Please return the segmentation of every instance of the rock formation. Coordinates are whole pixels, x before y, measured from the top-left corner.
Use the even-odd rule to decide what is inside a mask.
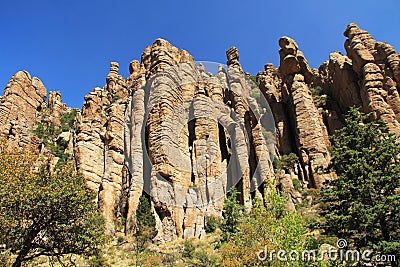
[[[375,41],[368,32],[361,30],[356,24],[352,23],[347,26],[344,35],[348,38],[345,42],[344,46],[347,53],[347,57],[337,52],[331,53],[329,61],[324,63],[319,69],[318,73],[314,78],[314,84],[322,87],[324,91],[331,99],[327,113],[340,117],[352,106],[360,107],[363,112],[374,112],[376,118],[380,118],[387,122],[391,130],[398,136],[400,135],[399,114],[400,107],[399,86],[400,58],[392,46],[386,43]]]
[[[241,70],[237,49],[233,48],[227,52],[229,67],[229,79],[225,69],[221,66],[217,75],[208,74],[203,66],[197,66],[188,52],[178,49],[165,40],[157,39],[152,45],[146,48],[142,56],[142,63],[133,60],[129,66],[130,76],[126,80],[118,74],[118,63],[111,63],[105,88],[96,88],[86,97],[81,113],[77,115],[75,146],[75,154],[78,169],[87,180],[90,187],[98,193],[98,200],[106,220],[106,228],[111,235],[118,230],[118,221],[126,217],[125,232],[129,234],[135,232],[135,215],[140,196],[144,193],[149,195],[157,222],[158,239],[165,242],[179,237],[204,236],[204,214],[221,215],[224,197],[231,186],[237,186],[242,194],[242,202],[251,207],[250,191],[257,191],[262,198],[262,183],[272,171],[270,154],[258,121],[263,115],[256,112],[258,105],[249,95],[254,88]],[[262,118],[272,118],[271,111]],[[251,144],[250,148],[246,143],[246,138]],[[234,139],[228,134],[235,134]]]
[[[41,114],[40,112],[46,107],[46,89],[41,81],[35,77],[31,78],[30,74],[25,71],[18,71],[11,79],[7,85],[0,103],[0,133],[3,138],[8,137],[8,145],[12,147],[36,147],[39,145],[40,141],[34,137],[32,131]]]
[[[13,148],[27,148],[37,153],[42,152],[42,140],[34,132],[40,122],[47,127],[52,123],[56,128],[60,126],[60,119],[66,113],[72,111],[62,102],[60,92],[49,92],[49,98],[47,103],[47,92],[45,87],[41,81],[35,77],[31,78],[30,74],[25,71],[18,71],[11,79],[5,88],[3,96],[0,102],[0,138],[7,138],[7,145]]]
[[[241,70],[237,49],[233,48],[227,51],[230,82],[228,87],[228,77],[225,69],[220,67],[217,76],[207,73],[204,66],[195,64],[192,57],[185,51],[178,50],[166,41],[159,39],[143,53],[142,60],[147,78],[147,82],[141,81],[142,87],[133,92],[127,120],[130,147],[127,148],[129,162],[138,162],[130,167],[131,173],[135,173],[136,180],[141,182],[151,197],[151,202],[155,212],[158,232],[157,239],[167,241],[180,237],[188,238],[194,236],[201,238],[204,234],[204,214],[221,215],[224,197],[231,186],[237,186],[243,197],[242,201],[250,207],[251,203],[250,192],[252,186],[258,188],[263,181],[251,178],[257,170],[265,180],[272,167],[267,148],[256,119],[252,113],[247,99],[251,89],[250,83]],[[254,145],[251,149],[250,162],[243,129],[247,129],[246,133]],[[141,150],[141,138],[145,138],[146,150],[144,154]],[[135,166],[144,166],[144,172],[139,172]],[[140,134],[141,126],[145,127],[144,134]],[[229,134],[235,134],[234,140]],[[144,162],[139,161],[144,155]],[[134,205],[138,206],[136,197]]]
[[[295,181],[305,188],[321,188],[326,180],[333,179],[335,174],[321,174],[317,169],[328,166],[330,160],[328,135],[343,126],[343,116],[351,106],[358,106],[365,112],[374,112],[374,119],[382,118],[396,135],[400,136],[400,57],[390,44],[375,41],[373,37],[353,23],[344,31],[346,56],[336,52],[331,53],[329,59],[316,70],[312,70],[296,42],[287,36],[279,40],[280,67],[276,68],[268,63],[256,77],[259,88],[252,83],[240,64],[238,49],[233,47],[226,51],[227,66],[216,66],[217,72],[211,74],[205,65],[195,63],[194,59],[187,51],[178,49],[165,40],[158,39],[144,50],[140,61],[134,60],[129,65],[130,76],[124,79],[119,73],[119,63],[111,62],[104,88],[95,88],[85,97],[82,109],[77,112],[73,130],[64,130],[66,117],[72,110],[62,103],[60,92],[50,92],[46,103],[46,89],[40,80],[23,71],[16,73],[7,85],[0,100],[0,136],[7,139],[8,146],[28,148],[42,154],[55,152],[46,148],[46,142],[65,144],[65,153],[74,155],[77,169],[86,180],[89,187],[97,193],[97,200],[105,218],[107,232],[112,235],[119,231],[129,235],[136,231],[136,213],[141,195],[145,194],[150,201],[152,212],[156,219],[157,239],[163,243],[177,238],[204,237],[205,215],[221,216],[224,198],[231,187],[236,187],[240,193],[240,201],[250,210],[254,196],[263,199],[263,182],[274,175],[272,164],[273,158],[292,159],[276,172],[281,184],[290,196],[289,208],[294,209],[296,204],[304,200]],[[61,129],[49,140],[34,133],[39,127]]]
[[[278,149],[281,154],[288,154],[292,152],[296,153],[300,159],[301,173],[299,175],[303,181],[312,187],[321,188],[325,181],[332,178],[330,174],[319,174],[316,169],[327,167],[330,160],[330,156],[328,150],[329,143],[328,134],[321,115],[314,103],[311,91],[308,85],[311,81],[313,77],[313,73],[306,60],[303,53],[299,50],[296,42],[292,39],[288,37],[282,37],[279,41],[280,48],[279,53],[280,57],[279,78],[272,64],[266,64],[265,71],[258,74],[258,81],[260,84],[260,88],[270,105],[273,111],[278,131]]]
[[[101,209],[106,220],[106,227],[109,233],[113,234],[115,230],[118,216],[120,219],[126,208],[124,189],[127,185],[128,175],[124,160],[123,132],[124,124],[124,115],[128,100],[129,94],[126,81],[122,76],[118,74],[119,64],[115,62],[111,62],[110,67],[110,71],[106,79],[106,86],[103,88],[95,88],[89,95],[85,96],[85,102],[82,108],[82,111],[77,117],[75,144],[75,156],[78,169],[88,182],[89,187],[98,193],[98,199]]]

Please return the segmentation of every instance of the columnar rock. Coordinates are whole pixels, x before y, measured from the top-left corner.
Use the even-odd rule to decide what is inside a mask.
[[[338,102],[339,108],[338,113],[346,113],[349,107],[356,106],[361,106],[362,102],[360,94],[360,87],[358,83],[358,77],[352,67],[352,60],[338,52],[334,52],[330,54],[329,61],[325,62],[319,69],[319,74],[322,76],[323,84],[319,83],[318,85],[322,86],[325,92]]]
[[[360,29],[356,24],[351,23],[343,34],[348,38],[345,43],[345,47],[348,56],[352,61],[352,66],[359,78],[360,92],[362,103],[363,112],[375,112],[377,118],[382,118],[389,126],[391,130],[398,136],[400,136],[400,125],[398,119],[399,115],[400,103],[398,92],[400,88],[398,84],[399,80],[400,64],[399,55],[395,53],[395,50],[388,44],[377,42],[365,31]]]
[[[239,62],[239,58],[238,49],[235,47],[231,47],[230,49],[226,51],[227,61],[227,65],[231,67],[232,68],[234,68],[240,72],[241,71],[243,71],[242,68],[241,64]]]
[[[34,137],[32,131],[36,128],[36,123],[40,120],[41,112],[46,106],[46,89],[41,81],[35,77],[31,78],[30,74],[25,71],[18,71],[11,79],[7,85],[0,103],[0,136],[8,138],[8,145],[12,147],[24,147],[37,148],[41,141]]]
[[[138,183],[130,192],[135,196],[143,188],[150,196],[158,231],[156,239],[165,242],[181,237],[188,238],[193,236],[201,238],[205,235],[204,229],[205,215],[210,214],[221,216],[225,195],[231,186],[236,186],[242,194],[242,202],[251,206],[250,190],[257,191],[263,182],[272,172],[271,157],[258,122],[261,116],[257,112],[259,108],[257,102],[250,97],[251,83],[241,70],[236,49],[231,61],[235,67],[229,66],[229,80],[226,70],[220,66],[217,76],[206,72],[204,66],[195,64],[192,57],[185,51],[179,50],[166,41],[158,38],[142,55],[142,63],[145,70],[140,72],[138,87],[132,91],[132,97],[129,108],[126,112],[126,148],[128,163],[132,176]],[[138,198],[132,198],[132,208],[128,208],[128,221],[135,212]],[[145,74],[148,80],[142,80]],[[131,221],[129,227],[135,224]],[[145,139],[140,143],[139,138]],[[142,165],[143,171],[138,170]]]
[[[130,96],[126,110],[125,115],[124,150],[125,152],[126,162],[130,171],[130,178],[128,184],[128,195],[126,221],[126,233],[130,234],[134,233],[136,224],[136,213],[139,203],[139,199],[143,192],[144,182],[144,151],[143,129],[145,110],[145,95],[144,86],[146,82],[144,65],[135,60],[130,63],[130,75],[127,81],[127,85],[130,91]]]
[[[278,75],[276,70],[272,64],[266,64],[263,72],[259,72],[257,75],[257,79],[261,91],[268,102],[269,106],[271,107],[274,118],[276,125],[278,142],[277,143],[277,147],[281,155],[289,154],[289,153],[293,152],[292,137],[294,133],[290,126],[289,120],[287,112],[286,106],[289,100],[289,94],[286,87],[282,87],[282,81]]]
[[[124,115],[129,94],[124,78],[118,74],[119,63],[113,62],[110,65],[110,71],[106,79],[106,86],[103,88],[95,88],[89,95],[85,96],[85,102],[79,115],[77,120],[75,144],[75,154],[78,170],[88,182],[89,187],[98,193],[98,199],[103,214],[105,218],[107,231],[112,235],[115,231],[117,219],[122,217],[123,208],[125,209],[126,201],[122,201],[127,197],[123,194],[128,178],[128,174],[124,160],[123,134],[124,126]]]
[[[303,75],[306,83],[310,83],[313,74],[311,69],[309,65],[302,52],[298,50],[298,46],[296,42],[292,39],[288,37],[284,36],[279,39],[279,46],[282,48],[279,50],[280,60],[280,65],[279,70],[284,78],[298,73]]]
[[[327,167],[330,160],[330,155],[328,151],[329,142],[326,128],[323,123],[322,117],[315,105],[312,97],[310,89],[307,84],[311,81],[312,73],[304,56],[298,49],[296,42],[288,37],[283,37],[278,41],[281,48],[279,52],[281,64],[279,68],[284,82],[289,92],[291,113],[290,118],[295,131],[296,143],[297,152],[299,156],[306,179],[312,187],[321,188],[326,180],[331,179],[331,174],[318,174],[317,169],[321,167]]]
[[[49,93],[48,106],[50,118],[48,119],[51,121],[55,124],[56,128],[60,126],[60,119],[63,115],[69,111],[69,110],[66,106],[66,104],[62,102],[61,94],[62,93],[58,91],[54,91]]]
[[[343,116],[351,106],[360,107],[363,112],[374,112],[376,118],[381,118],[388,123],[391,130],[399,137],[400,132],[399,123],[400,116],[399,79],[399,56],[390,44],[375,41],[369,33],[361,29],[356,24],[352,23],[347,26],[344,35],[348,38],[344,45],[347,55],[343,55],[338,52],[331,53],[329,60],[320,66],[317,74],[313,79],[313,85],[322,87],[324,92],[329,96],[328,105],[328,109],[324,111],[327,116],[326,121],[331,134],[336,129],[340,127],[338,121],[343,120]]]
[[[119,63],[111,62],[104,88],[95,88],[84,99],[82,110],[77,112],[74,132],[64,132],[52,139],[69,142],[65,152],[75,155],[78,170],[86,180],[89,187],[97,193],[97,200],[105,218],[108,234],[123,231],[129,235],[136,231],[136,212],[141,194],[146,194],[151,204],[151,210],[156,219],[157,240],[164,242],[177,238],[204,237],[205,215],[221,216],[224,198],[231,187],[237,187],[241,196],[241,202],[250,208],[253,196],[263,197],[263,182],[273,174],[271,164],[275,149],[275,138],[280,156],[295,153],[299,156],[298,162],[284,168],[279,174],[280,186],[285,187],[292,200],[290,208],[303,200],[293,185],[293,179],[303,180],[303,186],[320,188],[325,180],[332,179],[332,175],[317,173],[316,168],[327,166],[330,160],[328,135],[341,127],[344,115],[351,106],[359,106],[363,112],[374,112],[377,118],[383,118],[396,135],[400,136],[400,56],[390,44],[375,41],[369,33],[350,23],[344,34],[347,38],[345,43],[346,55],[336,52],[331,53],[329,59],[316,70],[312,70],[296,42],[287,36],[279,40],[280,67],[276,69],[270,63],[256,76],[260,89],[254,86],[240,64],[238,49],[233,47],[226,51],[228,69],[220,65],[217,73],[210,74],[204,65],[197,65],[190,54],[173,46],[166,40],[158,39],[144,50],[140,61],[134,60],[129,65],[130,76],[125,79],[119,73]],[[28,148],[43,154],[47,152],[43,141],[32,132],[40,125],[60,127],[62,115],[71,111],[62,101],[60,92],[51,92],[46,104],[46,90],[41,81],[22,70],[12,77],[0,99],[0,136],[6,138],[9,146]],[[313,98],[326,101],[317,106]],[[275,121],[277,131],[269,123]]]

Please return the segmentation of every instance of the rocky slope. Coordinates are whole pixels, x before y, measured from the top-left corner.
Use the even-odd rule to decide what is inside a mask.
[[[45,87],[39,79],[33,78],[26,72],[19,72],[12,77],[0,100],[0,133],[9,146],[29,148],[40,153],[57,151],[50,144],[63,143],[64,153],[73,155],[78,170],[87,181],[90,188],[98,193],[97,200],[106,219],[106,230],[111,234],[121,231],[128,235],[134,233],[136,221],[135,216],[141,194],[148,196],[157,224],[157,239],[164,242],[179,238],[204,237],[205,215],[221,216],[224,197],[230,187],[235,186],[241,194],[240,200],[250,209],[253,197],[263,198],[263,182],[274,176],[273,159],[295,154],[299,158],[276,171],[282,187],[286,187],[291,197],[290,208],[303,200],[293,181],[298,180],[303,187],[321,188],[325,180],[334,179],[334,174],[325,174],[317,171],[330,163],[328,135],[341,127],[344,115],[351,106],[360,107],[363,112],[374,112],[374,119],[382,118],[396,135],[400,135],[400,57],[390,44],[375,41],[370,34],[351,23],[343,33],[347,39],[344,45],[347,55],[335,52],[316,70],[311,69],[305,57],[294,40],[283,36],[279,41],[280,66],[276,68],[271,64],[266,64],[265,69],[257,74],[258,89],[242,69],[237,48],[233,47],[226,52],[227,66],[220,65],[213,74],[204,65],[195,63],[194,59],[187,51],[178,49],[165,40],[158,39],[144,50],[140,61],[134,60],[129,64],[130,76],[125,78],[118,74],[119,64],[112,61],[104,88],[95,88],[85,97],[82,109],[77,112],[73,129],[66,128],[66,119],[72,111],[62,103],[60,92],[50,92],[48,101]],[[49,140],[42,134],[37,134],[40,127],[56,129]]]

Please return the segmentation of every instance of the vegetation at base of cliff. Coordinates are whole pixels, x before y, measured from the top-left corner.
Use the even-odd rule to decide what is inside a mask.
[[[227,241],[234,234],[239,230],[239,224],[243,217],[243,214],[245,210],[245,207],[239,203],[238,198],[239,192],[233,187],[229,192],[228,197],[224,200],[223,221],[221,225],[221,229],[223,233],[223,240]]]
[[[210,215],[212,216],[205,216],[205,232],[208,233],[214,233],[217,229],[221,227],[222,221],[222,219],[214,215]]]
[[[63,262],[73,262],[72,257],[63,257],[67,255],[82,255],[89,256],[100,252],[101,247],[105,240],[104,231],[104,218],[100,215],[97,204],[92,201],[96,196],[91,190],[86,187],[86,183],[80,175],[74,173],[73,168],[64,168],[50,171],[48,164],[36,167],[38,163],[36,157],[21,153],[12,154],[1,149],[0,154],[0,244],[4,244],[10,253],[15,255],[6,260],[13,266],[17,266],[41,256],[48,256],[52,261]]]
[[[135,249],[136,263],[139,263],[141,260],[140,255],[148,246],[152,241],[152,239],[156,236],[157,232],[155,227],[156,225],[155,219],[151,213],[150,202],[148,198],[143,194],[139,197],[139,204],[136,213],[136,227],[134,236],[135,242]]]
[[[258,252],[267,250],[269,251],[274,250],[284,250],[288,251],[292,250],[301,251],[309,248],[311,241],[311,236],[302,215],[294,211],[288,211],[285,206],[287,198],[279,194],[276,189],[273,182],[269,182],[265,188],[267,194],[264,203],[260,200],[255,199],[250,213],[241,219],[236,231],[220,249],[221,256],[221,266],[280,266],[283,264],[276,258],[263,261],[258,259]],[[293,266],[305,266],[303,261],[295,262],[289,263]],[[265,256],[263,252],[260,256]]]
[[[151,212],[149,199],[143,194],[139,199],[139,203],[138,208],[136,212],[136,224],[135,235],[137,246],[138,252],[143,251],[146,247],[149,242],[151,243],[152,238],[154,238],[157,233],[155,228],[156,224],[155,219]]]
[[[329,169],[335,171],[338,178],[328,183],[328,187],[321,191],[321,200],[327,204],[322,213],[326,220],[324,227],[327,233],[333,234],[340,238],[346,239],[351,247],[361,250],[369,249],[378,254],[396,255],[399,264],[400,238],[400,196],[399,192],[400,184],[400,145],[385,123],[381,120],[370,122],[371,114],[362,114],[357,108],[351,108],[346,118],[344,127],[339,130],[330,138],[333,145],[331,150],[332,158]]]

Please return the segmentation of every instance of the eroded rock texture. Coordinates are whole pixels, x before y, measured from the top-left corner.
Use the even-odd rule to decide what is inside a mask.
[[[32,132],[35,128],[36,122],[40,120],[41,112],[46,106],[46,89],[41,81],[35,77],[31,78],[30,74],[25,71],[18,71],[11,79],[7,85],[0,103],[0,133],[2,137],[8,137],[8,145],[12,147],[37,147],[41,142],[36,138]]]
[[[243,74],[236,47],[227,51],[228,69],[221,65],[215,74],[208,73],[203,65],[196,65],[193,58],[188,52],[178,49],[165,40],[157,39],[153,44],[145,49],[140,63],[134,60],[129,65],[130,75],[126,80],[118,74],[118,63],[111,63],[105,88],[97,88],[87,95],[81,113],[77,115],[75,146],[75,155],[78,168],[92,189],[98,192],[98,201],[106,220],[106,227],[110,235],[122,229],[128,234],[135,233],[136,212],[141,194],[148,194],[156,221],[158,233],[156,239],[165,242],[179,238],[204,237],[205,214],[221,216],[224,199],[230,187],[236,186],[241,193],[241,202],[251,208],[251,192],[263,198],[262,182],[273,174],[271,156],[274,151],[274,123],[267,102],[261,103],[249,96],[253,90],[260,90]],[[270,121],[271,127],[260,127],[260,121]],[[265,139],[269,136],[273,143],[269,148]],[[126,218],[125,230],[118,226]]]
[[[399,96],[399,55],[390,44],[375,41],[371,35],[366,31],[359,28],[356,24],[353,23],[348,25],[344,33],[347,38],[344,45],[347,55],[346,57],[337,52],[331,53],[329,61],[321,65],[315,80],[315,84],[321,86],[331,99],[329,112],[335,114],[340,117],[352,106],[360,107],[363,112],[374,112],[376,118],[380,118],[387,122],[391,130],[398,136],[400,135],[399,114],[400,101]]]
[[[60,92],[49,92],[49,98],[47,103],[47,92],[45,87],[41,81],[35,77],[31,78],[30,74],[26,71],[18,71],[11,79],[5,88],[3,96],[0,101],[0,138],[7,138],[7,145],[11,148],[24,148],[36,153],[47,153],[42,140],[34,132],[40,123],[46,128],[52,124],[56,129],[60,126],[60,119],[66,113],[71,111],[62,101]],[[59,138],[55,136],[55,140],[49,140],[54,142]],[[71,142],[70,148],[73,146]]]
[[[116,228],[117,218],[121,218],[126,208],[126,201],[125,187],[129,186],[127,168],[125,168],[123,138],[124,126],[124,116],[129,96],[129,92],[127,81],[118,73],[119,65],[115,62],[111,62],[110,67],[110,71],[106,79],[106,86],[103,88],[95,88],[89,95],[85,96],[85,102],[80,113],[77,118],[75,145],[75,155],[78,169],[88,182],[89,187],[98,193],[98,200],[103,214],[106,220],[106,227],[109,233],[113,234]]]
[[[284,187],[291,198],[287,206],[294,210],[296,204],[304,200],[298,189],[299,184],[306,188],[321,188],[326,180],[333,179],[335,174],[320,174],[317,169],[328,166],[330,160],[328,135],[342,127],[343,116],[351,106],[361,107],[363,112],[375,112],[375,119],[382,118],[396,135],[400,136],[400,57],[391,45],[373,40],[371,35],[354,24],[349,24],[344,34],[348,38],[345,42],[346,55],[336,52],[331,53],[329,59],[316,70],[312,70],[296,42],[287,36],[279,40],[280,67],[276,68],[271,64],[266,64],[264,70],[257,74],[258,89],[249,79],[249,74],[245,74],[239,61],[238,48],[232,47],[226,52],[227,66],[220,65],[213,75],[205,65],[195,63],[193,58],[187,51],[178,49],[165,40],[158,39],[144,50],[140,61],[134,60],[129,65],[130,76],[125,78],[120,75],[118,63],[112,61],[104,88],[95,88],[85,97],[83,106],[75,120],[75,131],[65,131],[49,141],[67,143],[65,153],[74,154],[78,170],[87,181],[89,187],[98,194],[97,200],[105,218],[107,231],[112,235],[119,231],[129,235],[135,232],[137,211],[140,196],[144,194],[149,198],[157,226],[157,241],[166,242],[177,238],[204,237],[205,215],[221,215],[225,196],[231,187],[236,187],[240,193],[240,201],[250,210],[253,197],[264,198],[262,183],[273,175],[272,161],[276,153],[285,165],[278,168],[279,187]],[[13,147],[31,148],[39,153],[46,151],[43,140],[33,133],[38,125],[60,127],[63,116],[72,111],[62,103],[60,92],[51,92],[46,103],[46,90],[41,81],[25,72],[18,72],[11,79],[0,98],[0,134]]]
[[[278,41],[281,48],[279,51],[280,59],[279,74],[270,63],[265,66],[265,71],[259,73],[257,79],[260,84],[260,89],[270,105],[272,109],[278,131],[278,148],[281,155],[285,155],[291,153],[296,153],[299,157],[300,161],[297,177],[310,187],[322,188],[324,181],[333,178],[328,174],[318,174],[317,169],[329,165],[330,157],[328,150],[329,143],[327,130],[323,122],[322,115],[315,105],[309,85],[313,77],[313,73],[307,61],[294,40],[288,37],[283,37]],[[287,174],[290,178],[282,180],[287,186],[290,184],[291,178],[294,175]]]
[[[227,72],[221,65],[216,76],[206,72],[204,66],[195,64],[192,57],[185,51],[178,50],[166,41],[159,39],[150,47],[145,50],[142,60],[148,78],[141,88],[133,92],[127,124],[130,128],[130,147],[127,148],[131,162],[140,161],[140,157],[144,155],[144,161],[131,166],[138,180],[142,181],[149,194],[156,218],[158,233],[156,239],[165,242],[180,237],[188,238],[194,236],[200,238],[204,236],[204,218],[205,214],[221,215],[225,196],[230,187],[236,186],[242,194],[242,202],[250,207],[252,190],[262,197],[262,183],[272,171],[270,154],[258,121],[264,114],[258,114],[258,103],[250,97],[251,83],[241,70],[237,49],[231,48],[227,53],[229,67]],[[144,165],[144,172],[137,171],[137,167]],[[145,154],[140,150],[145,145]],[[138,135],[142,126],[142,135]]]

